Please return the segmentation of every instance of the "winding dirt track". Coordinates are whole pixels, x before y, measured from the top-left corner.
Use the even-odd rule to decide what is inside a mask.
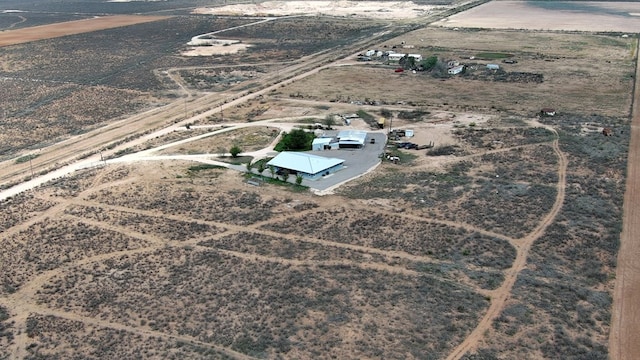
[[[623,227],[620,240],[620,248],[618,253],[616,277],[609,343],[609,352],[611,360],[637,359],[640,353],[640,290],[640,91],[640,80],[638,76],[640,72],[640,63],[636,57],[637,66],[632,115],[631,132],[628,159],[626,191],[624,196],[623,219]]]
[[[526,265],[528,253],[535,240],[542,236],[546,229],[553,221],[561,209],[565,197],[566,171],[568,163],[566,158],[559,148],[558,139],[553,141],[553,148],[558,157],[559,162],[558,167],[558,172],[557,195],[553,206],[547,215],[535,229],[529,234],[515,243],[517,253],[516,258],[511,268],[505,272],[505,280],[500,288],[493,292],[491,300],[491,305],[477,326],[465,340],[458,346],[454,350],[447,358],[448,360],[459,359],[463,357],[468,351],[475,349],[478,343],[483,337],[486,330],[490,328],[493,321],[500,314],[506,303],[519,273],[523,270]]]

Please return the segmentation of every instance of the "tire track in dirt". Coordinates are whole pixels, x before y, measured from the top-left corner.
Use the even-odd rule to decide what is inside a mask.
[[[196,246],[197,248],[206,249],[210,251],[213,250],[250,261],[258,261],[269,262],[299,266],[326,266],[330,267],[347,266],[368,270],[380,271],[408,276],[421,276],[430,278],[454,286],[452,287],[462,288],[472,292],[478,293],[484,296],[491,296],[494,290],[486,290],[470,283],[468,277],[464,279],[466,281],[457,281],[409,269],[380,263],[366,262],[359,263],[355,261],[343,259],[339,260],[300,260],[266,256],[253,253],[244,253],[236,251],[210,248],[200,246]]]
[[[124,227],[116,226],[95,220],[88,220],[80,216],[64,215],[74,218],[78,221],[152,242],[155,248],[161,246],[168,245],[180,247],[197,245],[205,239],[218,239],[231,234],[245,232],[265,235],[288,240],[294,242],[303,242],[312,243],[328,247],[340,248],[368,254],[374,254],[383,256],[388,259],[398,258],[415,262],[438,264],[452,264],[452,262],[435,259],[431,257],[415,255],[400,251],[384,250],[365,246],[342,243],[308,237],[302,237],[292,234],[284,234],[256,228],[260,226],[278,221],[288,215],[282,214],[269,221],[265,221],[248,226],[242,226],[225,223],[197,220],[197,222],[226,229],[212,236],[200,237],[180,242],[154,239],[148,235],[139,233]],[[325,265],[332,266],[345,265],[394,273],[402,273],[406,275],[418,275],[427,276],[437,280],[464,287],[475,292],[488,296],[492,294],[495,290],[484,289],[474,284],[466,274],[458,274],[462,282],[457,282],[447,278],[420,273],[405,268],[382,264],[372,265],[365,264],[347,260],[343,260],[333,263],[329,261],[324,262],[311,260],[294,260],[277,257],[271,257],[255,254],[247,254],[235,251],[207,247],[207,249],[213,249],[251,260],[260,259],[264,261],[288,263],[294,265]],[[130,213],[181,221],[196,221],[196,220],[183,216],[158,213],[152,211],[133,209],[121,206],[106,205],[83,200],[72,200],[72,205],[91,206]],[[318,209],[311,209],[303,212],[312,212]]]
[[[200,246],[196,246],[196,248],[209,251],[213,250],[249,261],[259,261],[285,264],[295,266],[325,266],[329,267],[348,266],[379,271],[385,271],[390,273],[411,276],[416,276],[421,275],[419,272],[404,268],[392,266],[386,264],[369,262],[367,263],[359,263],[355,261],[345,259],[335,260],[313,260],[309,259],[305,260],[291,259],[279,257],[274,257],[252,253],[247,253],[236,251]]]
[[[420,217],[420,216],[403,213],[396,213],[382,209],[366,208],[362,207],[360,210],[379,213],[383,215],[401,217],[409,220],[444,225],[457,228],[461,228],[473,232],[507,241],[514,247],[519,247],[519,240],[488,230],[483,229],[467,223],[454,221]]]
[[[80,260],[65,264],[55,269],[47,271],[37,276],[21,286],[18,291],[5,297],[4,303],[7,307],[10,314],[16,314],[13,318],[15,322],[14,327],[16,329],[15,333],[17,334],[12,353],[14,359],[21,359],[25,357],[25,353],[28,340],[26,336],[26,321],[28,316],[31,311],[28,305],[33,303],[38,290],[53,277],[61,275],[70,271],[74,267],[101,261],[125,255],[133,255],[139,253],[149,252],[161,248],[160,246],[156,246],[131,250],[127,250],[97,255]]]
[[[26,22],[28,20],[24,16],[18,15],[17,16],[20,20],[9,25],[5,30],[11,29],[22,23]]]
[[[623,207],[623,224],[617,259],[616,279],[613,297],[611,324],[609,339],[609,355],[611,360],[627,360],[636,359],[640,353],[640,305],[638,301],[640,297],[640,141],[640,78],[640,63],[636,52],[636,69],[632,113],[631,132],[628,156],[626,184]],[[637,51],[640,41],[636,41],[636,51]]]
[[[83,200],[71,200],[70,203],[83,206],[89,206],[149,216],[180,221],[195,222],[223,228],[228,231],[224,233],[219,233],[208,238],[224,236],[232,233],[243,232],[248,232],[271,236],[277,238],[285,239],[296,242],[300,241],[361,252],[380,255],[390,258],[398,258],[418,262],[423,262],[439,264],[451,264],[448,262],[439,260],[426,256],[413,255],[402,251],[385,250],[359,245],[338,242],[320,239],[307,236],[303,237],[292,234],[285,234],[274,231],[257,228],[271,222],[262,222],[245,226],[215,221],[209,221],[191,218],[184,215],[178,215],[166,214],[151,210],[132,209],[127,207],[110,205]],[[203,239],[198,239],[195,241],[200,241]]]
[[[560,149],[558,135],[554,129],[556,137],[552,144],[554,151],[558,157],[558,182],[556,186],[557,192],[556,198],[554,204],[548,213],[534,230],[520,241],[520,246],[516,247],[517,253],[516,258],[511,268],[505,271],[505,279],[502,285],[492,294],[491,303],[487,311],[477,326],[461,344],[457,346],[447,358],[447,360],[457,360],[463,357],[467,352],[475,349],[479,341],[483,338],[485,331],[490,328],[494,319],[499,316],[510,295],[518,275],[526,266],[528,253],[532,245],[539,237],[543,235],[546,229],[554,220],[560,211],[565,197],[566,173],[568,162],[566,157]]]

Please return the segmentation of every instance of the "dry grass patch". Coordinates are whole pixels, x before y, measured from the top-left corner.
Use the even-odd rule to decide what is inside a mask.
[[[210,136],[202,139],[192,141],[160,151],[161,154],[213,154],[228,153],[230,148],[237,145],[243,152],[257,151],[270,145],[280,133],[279,128],[264,126],[256,126],[237,129]]]

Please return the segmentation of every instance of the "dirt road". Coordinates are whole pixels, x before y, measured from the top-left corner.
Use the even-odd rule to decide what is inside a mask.
[[[636,55],[637,68],[632,115],[631,132],[628,160],[626,189],[624,198],[623,217],[623,225],[617,262],[616,281],[614,292],[609,348],[610,360],[637,359],[640,353],[640,290],[640,90],[640,80],[638,76],[640,72],[640,65]]]
[[[547,227],[552,224],[557,215],[560,211],[565,197],[566,175],[566,171],[568,163],[565,155],[560,151],[558,138],[553,143],[553,148],[558,157],[558,173],[557,194],[554,204],[547,215],[533,231],[525,237],[517,241],[512,243],[516,247],[517,253],[516,258],[511,268],[505,271],[505,279],[502,285],[495,291],[491,295],[491,305],[476,328],[472,332],[447,358],[448,360],[459,359],[463,357],[468,351],[475,349],[478,343],[483,337],[486,330],[490,328],[495,318],[499,316],[509,298],[518,275],[526,266],[528,253],[532,245],[539,237],[543,235]]]

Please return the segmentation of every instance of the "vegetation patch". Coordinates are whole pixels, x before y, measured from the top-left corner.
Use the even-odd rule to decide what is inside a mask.
[[[178,358],[228,360],[233,358],[212,348],[169,337],[165,338],[160,337],[143,335],[126,331],[92,325],[84,322],[71,320],[49,315],[31,314],[27,320],[27,336],[30,343],[27,349],[29,359],[49,358],[65,358],[70,359],[78,356],[78,349],[82,347],[84,356],[91,358],[136,358],[142,356],[152,358]]]
[[[315,136],[312,132],[308,132],[304,130],[300,129],[293,129],[287,133],[283,133],[282,138],[274,148],[275,151],[307,151],[311,150],[313,140]]]
[[[481,53],[476,53],[475,58],[485,60],[491,60],[509,58],[514,56],[513,54],[497,52],[479,52]]]
[[[198,165],[190,166],[187,171],[194,173],[199,172],[204,170],[219,169],[227,169],[224,167],[219,165],[209,164],[200,164]]]
[[[145,254],[117,258],[109,263],[74,268],[70,274],[57,278],[47,286],[46,296],[39,296],[39,301],[55,308],[65,308],[84,315],[100,314],[110,321],[139,326],[168,334],[189,334],[200,341],[229,347],[251,356],[269,358],[278,356],[289,357],[295,354],[305,358],[332,356],[340,357],[347,353],[359,357],[377,357],[394,358],[399,351],[417,357],[425,353],[445,355],[470,332],[488,305],[486,300],[461,286],[425,277],[408,276],[346,266],[324,266],[314,267],[285,265],[274,262],[246,260],[222,253],[213,249],[184,249],[168,248]],[[126,276],[123,280],[110,281],[112,268]],[[345,342],[341,334],[344,328],[349,328],[354,341]],[[430,324],[438,331],[424,332],[424,324]],[[158,267],[166,271],[149,271]]]

